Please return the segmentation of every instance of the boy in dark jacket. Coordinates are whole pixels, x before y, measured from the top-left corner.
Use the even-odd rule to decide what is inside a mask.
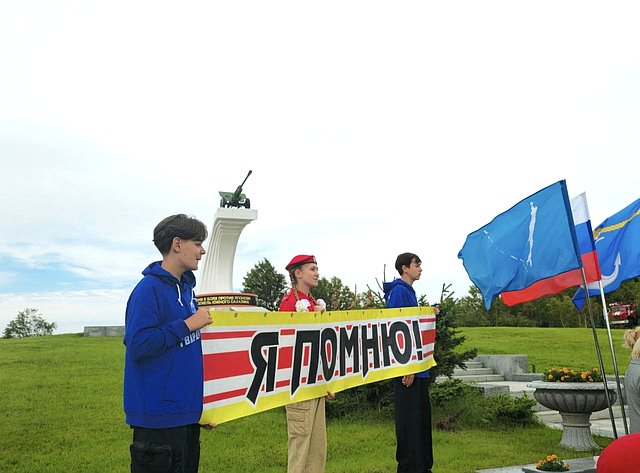
[[[431,473],[433,464],[431,413],[431,408],[428,390],[429,379],[429,370],[394,379],[394,393],[396,436],[397,442],[396,457],[398,464],[396,473]],[[420,279],[422,271],[420,258],[412,253],[403,253],[397,257],[395,266],[401,277],[383,285],[384,297],[388,308],[417,307],[418,303],[415,291],[412,286],[415,281]]]
[[[126,347],[124,386],[124,408],[127,422],[133,430],[133,442],[131,448],[131,472],[176,473],[194,473],[198,472],[200,447],[199,440],[203,393],[203,372],[200,330],[212,321],[207,308],[198,309],[194,296],[195,278],[193,273],[205,251],[202,245],[207,236],[206,226],[195,218],[179,214],[165,218],[154,229],[154,243],[162,255],[162,260],[150,264],[143,272],[144,278],[137,284],[128,301],[126,311],[124,343]]]

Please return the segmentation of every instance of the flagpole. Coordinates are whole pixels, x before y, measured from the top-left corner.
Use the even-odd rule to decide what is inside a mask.
[[[601,353],[593,314],[590,301],[588,289],[588,285],[584,268],[582,265],[580,269],[583,281],[583,285],[586,297],[587,310],[589,314],[598,360],[603,380],[605,395],[607,402],[614,438],[618,440],[618,437],[611,400],[609,394],[608,385]]]
[[[606,302],[602,282],[600,279],[599,284],[603,314],[606,326],[613,363],[614,371],[616,382],[618,397],[620,401],[620,408],[624,424],[625,434],[629,434],[629,433],[624,405],[624,400],[621,389],[618,367],[613,344],[609,320],[606,307]]]

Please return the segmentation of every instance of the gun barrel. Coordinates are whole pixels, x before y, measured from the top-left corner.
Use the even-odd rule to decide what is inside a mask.
[[[251,173],[253,172],[250,169],[247,175],[243,181],[237,188],[233,195],[232,199],[235,200],[239,199],[242,191],[243,186]]]
[[[249,170],[248,174],[247,175],[240,186],[238,187],[242,188],[242,187],[245,183],[249,176],[251,175],[252,171],[253,170]]]

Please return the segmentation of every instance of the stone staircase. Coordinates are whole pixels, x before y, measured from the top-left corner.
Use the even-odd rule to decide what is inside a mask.
[[[483,362],[479,361],[470,361],[466,363],[466,369],[458,368],[454,369],[453,377],[456,379],[460,379],[466,382],[472,383],[488,383],[498,381],[505,381],[505,377],[503,375],[495,373],[494,369],[485,367]]]
[[[466,363],[466,369],[454,368],[453,378],[477,385],[483,392],[486,397],[502,394],[510,394],[514,396],[520,396],[526,394],[533,398],[533,389],[526,386],[529,382],[542,379],[543,374],[527,373],[528,360],[526,355],[481,355]],[[440,377],[435,382],[442,382],[448,378]]]

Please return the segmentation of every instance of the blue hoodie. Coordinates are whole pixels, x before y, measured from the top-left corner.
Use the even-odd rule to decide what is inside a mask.
[[[395,279],[391,282],[383,282],[384,299],[388,308],[418,307],[418,302],[414,288],[402,279]],[[429,378],[429,371],[427,370],[416,374],[417,377],[424,378]]]
[[[184,320],[192,315],[198,308],[194,297],[195,277],[191,271],[184,272],[180,281],[161,267],[161,262],[153,262],[143,272],[144,278],[138,283],[127,302],[124,341],[126,348],[124,379],[124,408],[126,415],[126,423],[132,426],[148,428],[169,428],[197,423],[201,416],[203,400],[203,367],[200,331],[190,332]]]

